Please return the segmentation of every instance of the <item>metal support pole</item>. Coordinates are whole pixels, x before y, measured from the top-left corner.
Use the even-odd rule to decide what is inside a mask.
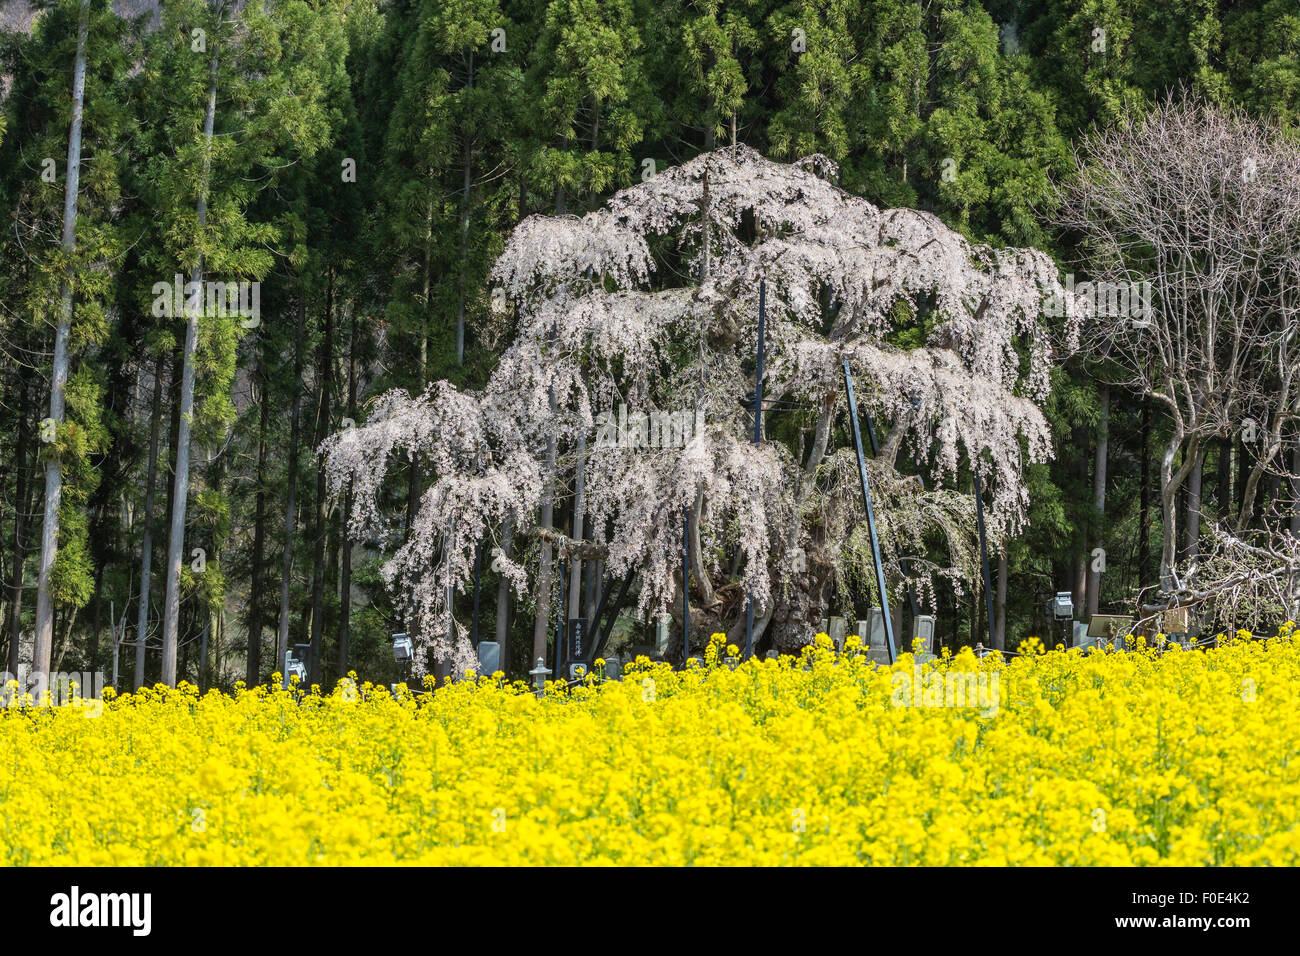
[[[763,368],[765,329],[765,279],[760,282],[759,299],[759,315],[756,372],[756,383],[754,395],[754,408],[753,441],[756,446],[762,443]],[[754,652],[753,643],[754,603],[752,589],[748,595],[746,614],[745,650],[744,655],[746,659],[752,657]]]
[[[481,582],[483,550],[484,541],[480,538],[476,551],[474,574],[473,605],[471,635],[472,646],[477,649],[479,642],[480,590]]]
[[[979,546],[980,544],[983,585],[985,596],[988,627],[988,643],[994,645],[994,604],[992,591],[989,559],[986,538],[985,525],[982,501],[982,490],[979,466],[976,461],[973,471],[974,490],[976,503]]]
[[[846,390],[850,428],[857,456],[864,505],[872,547],[874,566],[889,660],[892,665],[897,656],[891,615],[889,609],[887,591],[870,493],[851,373],[850,364],[846,359],[843,363],[843,373]]]
[[[684,642],[683,667],[685,668],[690,656],[689,582],[689,537],[690,511],[689,507],[683,507],[683,537],[682,560],[683,614],[683,636]]]

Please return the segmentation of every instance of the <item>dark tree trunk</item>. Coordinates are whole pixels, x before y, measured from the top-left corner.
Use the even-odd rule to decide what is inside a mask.
[[[17,675],[21,640],[21,615],[23,600],[23,576],[25,557],[24,537],[26,513],[28,509],[30,455],[32,444],[29,395],[30,370],[25,367],[19,374],[17,389],[18,422],[15,455],[15,474],[14,531],[11,554],[11,593],[9,621],[9,642],[7,660],[8,673]]]
[[[1230,522],[1233,509],[1232,484],[1232,444],[1231,439],[1220,439],[1217,444],[1217,449],[1216,500],[1218,513],[1217,517],[1219,525],[1225,525]]]
[[[584,434],[579,434],[571,516],[571,537],[575,540],[583,541],[585,534],[584,524],[585,514],[585,470],[586,440]],[[583,561],[580,557],[574,557],[571,562],[568,578],[567,614],[569,619],[580,618],[582,613],[580,600],[581,594]]]
[[[1184,533],[1184,555],[1190,556],[1196,553],[1199,544],[1202,501],[1202,488],[1204,465],[1208,443],[1202,443],[1198,452],[1191,472],[1188,477],[1187,488],[1187,518]]]
[[[466,271],[468,255],[468,244],[473,162],[473,132],[463,128],[463,176],[460,218],[460,244],[456,333],[456,365],[463,365],[465,333]],[[468,69],[467,88],[472,90],[474,82],[474,53],[471,47],[468,57]]]
[[[340,580],[340,609],[338,658],[340,677],[347,675],[349,658],[352,575],[352,544],[349,537],[348,526],[352,512],[353,498],[351,481],[345,493],[343,514],[341,520],[343,529]],[[357,366],[358,324],[356,311],[353,307],[351,319],[348,366],[348,382],[347,415],[354,423],[357,412],[358,372]]]
[[[102,630],[103,579],[106,556],[95,562],[92,607],[91,635],[88,650],[88,667],[93,672],[98,671],[99,667],[98,653]]]
[[[1069,588],[1071,592],[1076,616],[1085,613],[1088,597],[1089,538],[1087,522],[1081,521],[1077,527]],[[1082,489],[1087,486],[1089,475],[1089,457],[1086,452],[1088,445],[1088,436],[1083,428],[1074,428],[1073,433],[1073,445],[1076,450],[1073,459],[1073,473],[1078,488]],[[1076,513],[1082,515],[1086,513],[1081,507]]]
[[[147,659],[146,643],[152,571],[152,531],[157,467],[162,414],[163,376],[165,365],[165,353],[160,350],[155,363],[155,374],[150,425],[150,438],[145,483],[145,507],[142,525],[140,594],[137,612],[134,664],[134,686],[137,690],[145,684],[145,666]]]
[[[1295,445],[1293,446],[1291,456],[1291,471],[1292,477],[1290,493],[1292,497],[1290,521],[1289,525],[1291,534],[1300,538],[1300,438]]]
[[[300,413],[306,304],[300,291],[297,307],[294,347],[294,369],[290,416],[290,434],[287,484],[283,536],[279,618],[275,660],[272,671],[278,671],[283,668],[289,640],[291,578],[295,521],[296,490],[300,436]]]
[[[1109,387],[1102,384],[1099,396],[1100,414],[1093,472],[1093,482],[1095,517],[1097,525],[1093,538],[1094,550],[1090,557],[1086,612],[1088,618],[1098,613],[1100,603],[1101,575],[1099,557],[1104,561],[1107,466],[1109,446],[1109,416],[1110,398]],[[1102,555],[1096,555],[1096,549],[1102,549]]]
[[[955,653],[960,644],[959,635],[959,616],[960,604],[954,589],[952,596],[951,631],[949,645],[950,649]]]
[[[196,680],[203,691],[208,688],[208,655],[212,630],[212,620],[215,612],[204,595],[195,601],[194,619],[198,638],[189,642],[191,653],[197,653],[198,657]],[[226,488],[226,456],[222,453],[217,453],[211,460],[207,482],[209,488]],[[224,538],[217,535],[217,530],[214,526],[210,532],[212,537],[203,543],[208,550],[208,560],[219,560]]]
[[[1178,515],[1184,516],[1188,513],[1189,501],[1188,493],[1189,493],[1188,483],[1184,482],[1177,492],[1176,497],[1176,511]],[[1176,548],[1176,561],[1181,564],[1186,561],[1187,553],[1184,539],[1181,535]]]
[[[499,647],[501,668],[509,680],[510,660],[510,585],[503,574],[498,579],[496,606],[495,634]],[[512,542],[512,519],[507,515],[502,528],[502,553],[509,558]]]
[[[337,600],[340,584],[340,514],[336,508],[327,516],[326,525],[327,532],[325,572],[325,593],[332,596]],[[333,608],[326,607],[324,623],[330,630],[326,632],[334,634],[337,645],[337,605]],[[323,658],[320,666],[323,680],[331,687],[346,673],[336,671],[332,674],[325,671],[325,662]],[[334,660],[329,662],[332,665],[337,662],[337,646]],[[325,648],[322,640],[322,656],[325,652]]]
[[[540,548],[539,569],[537,585],[537,609],[534,626],[531,663],[546,658],[548,639],[551,603],[552,577],[552,546],[550,540],[543,540]],[[553,432],[547,439],[545,463],[543,471],[544,484],[540,506],[539,527],[543,529],[553,528],[554,506],[554,486],[556,466],[556,440]],[[550,411],[554,414],[556,404],[552,388],[549,397]]]
[[[171,364],[171,375],[168,398],[170,411],[167,457],[163,463],[168,475],[172,475],[172,469],[167,463],[167,459],[174,458],[180,427],[180,402],[183,356],[181,346],[177,345],[173,350]],[[169,480],[163,480],[166,493],[164,514],[169,518],[173,510],[174,494],[174,483]]]
[[[995,632],[993,638],[992,645],[996,650],[1006,650],[1006,610],[1009,564],[1005,550],[998,557],[995,610]]]
[[[326,584],[325,577],[326,540],[328,531],[327,498],[325,470],[318,461],[316,470],[315,508],[312,579],[313,597],[309,660],[309,683],[321,683],[320,657],[325,621],[324,597]],[[314,447],[319,447],[329,433],[331,412],[331,387],[333,368],[333,336],[334,278],[332,268],[328,276],[323,335],[317,359],[318,393]]]
[[[256,687],[260,682],[260,661],[264,603],[267,506],[266,470],[268,450],[269,417],[271,401],[270,390],[270,377],[267,360],[267,345],[263,343],[259,359],[260,398],[254,528],[254,534],[250,564],[250,592],[247,624],[248,628],[248,639],[246,655],[245,683],[248,688]]]
[[[1237,465],[1235,483],[1235,491],[1238,513],[1242,512],[1245,508],[1246,500],[1246,490],[1251,469],[1247,446],[1245,440],[1238,440],[1237,445]],[[1243,523],[1248,526],[1251,520],[1248,515]]]
[[[1149,457],[1148,453],[1150,446],[1150,400],[1144,397],[1141,412],[1141,436],[1139,453],[1140,473],[1138,564],[1137,584],[1139,588],[1149,581],[1152,567],[1150,539],[1151,519],[1151,483]]]

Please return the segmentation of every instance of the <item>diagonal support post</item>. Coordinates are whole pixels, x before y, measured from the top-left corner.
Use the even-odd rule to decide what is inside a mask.
[[[683,638],[684,642],[683,661],[683,669],[688,665],[690,654],[689,581],[690,507],[683,507],[682,568],[683,614]]]
[[[981,556],[981,565],[988,626],[988,639],[990,647],[994,642],[994,604],[991,583],[990,565],[987,545],[982,496],[982,486],[979,466],[977,461],[973,468],[973,479],[976,504],[978,533]]]
[[[872,548],[874,566],[889,660],[891,664],[897,659],[896,648],[878,537],[870,493],[852,376],[849,361],[845,360],[842,366],[847,398],[849,422],[858,462],[862,494]]]

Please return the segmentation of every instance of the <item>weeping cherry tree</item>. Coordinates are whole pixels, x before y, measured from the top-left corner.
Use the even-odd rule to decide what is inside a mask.
[[[847,447],[842,367],[847,360],[857,378],[859,413],[871,415],[883,440],[868,464],[891,590],[911,587],[933,606],[936,576],[960,586],[978,579],[974,502],[960,468],[978,462],[985,487],[988,533],[995,545],[1022,527],[1028,504],[1023,468],[1050,455],[1050,432],[1041,410],[1055,353],[1078,333],[1072,303],[1065,342],[1054,344],[1041,312],[1047,297],[1065,297],[1051,259],[1039,251],[975,246],[926,212],[881,209],[836,187],[836,165],[820,155],[783,166],[740,145],[707,153],[621,192],[587,216],[532,216],[516,228],[492,273],[499,309],[496,326],[478,331],[506,342],[488,387],[471,393],[439,381],[417,396],[393,390],[374,401],[366,423],[329,437],[322,447],[333,495],[353,488],[352,537],[397,544],[401,530],[381,506],[385,476],[397,461],[419,459],[432,477],[406,540],[384,567],[431,657],[458,669],[476,666],[464,625],[453,618],[450,597],[470,583],[478,541],[497,542],[510,520],[517,553],[495,549],[495,564],[521,600],[536,600],[543,626],[557,559],[598,556],[610,581],[635,573],[637,611],[675,614],[680,633],[683,524],[688,532],[693,632],[743,634],[746,595],[755,598],[757,638],[786,651],[807,643],[826,608],[864,595],[871,566],[854,451]],[[752,411],[760,281],[766,281],[765,441],[753,443]],[[585,516],[581,543],[546,525],[544,503],[566,501],[580,490]],[[928,560],[927,540],[945,545],[946,561]],[[908,476],[906,458],[927,478]]]

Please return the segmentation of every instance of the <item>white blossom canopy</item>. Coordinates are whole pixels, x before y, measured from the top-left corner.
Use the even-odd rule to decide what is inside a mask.
[[[431,480],[407,539],[385,566],[431,652],[457,668],[474,666],[474,654],[448,608],[448,595],[470,579],[476,543],[510,518],[517,537],[537,530],[539,506],[549,486],[562,499],[581,458],[587,532],[611,576],[640,572],[639,608],[665,610],[679,594],[683,508],[699,512],[692,558],[704,610],[718,603],[711,582],[733,576],[734,592],[751,592],[768,618],[781,602],[807,600],[790,571],[795,550],[823,563],[840,583],[861,558],[859,497],[844,492],[852,475],[826,446],[844,411],[841,366],[847,359],[859,380],[859,404],[890,431],[872,470],[885,498],[878,506],[882,535],[896,556],[916,551],[919,536],[937,527],[948,535],[963,574],[974,569],[958,538],[971,510],[952,488],[961,459],[979,460],[991,498],[987,516],[994,540],[1022,525],[1028,504],[1021,469],[1050,455],[1050,431],[1037,403],[1046,395],[1053,348],[1041,311],[1047,296],[1065,296],[1052,261],[1040,251],[975,246],[927,212],[881,209],[834,186],[835,165],[819,155],[785,166],[741,146],[707,153],[623,191],[585,216],[531,216],[516,227],[492,273],[511,309],[501,311],[508,342],[485,389],[464,393],[441,381],[416,397],[393,391],[375,402],[366,424],[332,436],[322,447],[332,495],[352,484],[356,502],[350,532],[355,538],[389,533],[378,497],[386,470],[402,455],[425,461]],[[632,449],[594,440],[597,416],[622,406],[644,413],[686,411],[706,424],[679,447]],[[754,446],[746,395],[753,390],[760,281],[766,280],[767,440]],[[525,548],[514,558],[498,552],[494,564],[525,598],[536,571]],[[929,478],[926,492],[892,470],[903,441]],[[778,418],[815,417],[811,453],[784,435]]]

